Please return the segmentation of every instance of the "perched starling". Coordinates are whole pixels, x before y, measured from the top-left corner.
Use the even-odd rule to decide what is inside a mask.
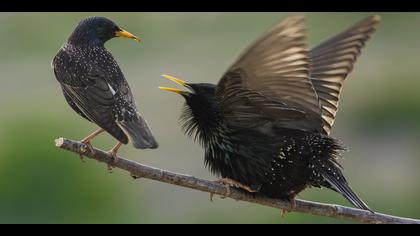
[[[81,141],[89,145],[91,140],[101,132],[106,131],[118,140],[118,144],[109,152],[116,158],[116,153],[122,144],[127,144],[130,139],[136,149],[157,148],[158,145],[145,121],[138,112],[135,101],[129,86],[112,54],[104,48],[104,43],[115,37],[124,37],[133,39],[140,42],[139,38],[122,29],[109,19],[102,17],[91,17],[81,21],[70,36],[67,41],[54,58],[52,64],[56,78],[61,85],[62,91],[66,100],[73,110],[86,119],[98,125],[101,128]]]
[[[202,83],[188,83],[165,74],[164,77],[186,87],[189,91],[163,87],[161,89],[177,93],[185,97],[186,103],[181,119],[185,133],[199,140],[205,149],[205,163],[213,173],[223,178],[222,182],[270,197],[289,200],[293,208],[296,194],[311,186],[319,187],[323,186],[338,192],[354,205],[362,209],[369,210],[368,206],[353,192],[342,173],[342,169],[337,159],[343,147],[338,140],[328,137],[336,114],[342,84],[352,69],[361,49],[374,31],[380,20],[379,16],[371,16],[308,51],[305,42],[305,34],[302,17],[291,16],[272,28],[247,49],[223,76],[217,85]]]

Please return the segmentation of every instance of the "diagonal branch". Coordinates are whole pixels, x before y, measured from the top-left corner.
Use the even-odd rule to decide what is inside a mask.
[[[117,163],[113,163],[112,155],[95,148],[93,154],[87,146],[79,142],[63,138],[55,140],[57,147],[77,153],[104,163],[111,164],[115,167],[129,172],[133,177],[146,178],[166,183],[180,186],[214,194],[224,196],[227,190],[225,186],[216,182],[207,180],[199,179],[192,176],[174,173],[140,164],[120,157]],[[357,221],[363,223],[384,223],[407,224],[420,224],[420,220],[399,217],[377,213],[371,213],[367,211],[336,205],[326,204],[301,200],[296,200],[296,206],[294,211],[309,214]],[[236,200],[249,202],[266,206],[282,209],[289,209],[291,203],[279,200],[261,197],[255,197],[232,188],[228,197]]]

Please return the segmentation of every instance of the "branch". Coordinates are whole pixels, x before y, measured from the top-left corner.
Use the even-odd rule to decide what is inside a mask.
[[[174,173],[167,171],[144,165],[119,157],[118,162],[114,164],[111,155],[101,150],[94,148],[94,153],[84,144],[64,138],[60,138],[55,141],[57,147],[79,154],[83,154],[85,156],[107,164],[111,164],[115,167],[129,172],[134,177],[150,179],[166,183],[206,192],[217,195],[225,196],[227,191],[225,186],[216,182],[207,180],[199,179],[192,176]],[[378,213],[371,213],[367,211],[336,205],[313,202],[301,200],[296,200],[296,206],[294,211],[309,214],[357,221],[363,223],[383,223],[406,224],[420,224],[420,220],[399,217]],[[244,201],[280,209],[290,209],[290,202],[262,197],[255,197],[235,189],[231,189],[228,197],[240,201]]]

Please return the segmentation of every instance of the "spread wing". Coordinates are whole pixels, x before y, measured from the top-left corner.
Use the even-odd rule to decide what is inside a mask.
[[[114,97],[115,89],[108,83],[109,79],[107,74],[100,71],[90,72],[84,70],[85,67],[77,66],[81,64],[71,64],[75,62],[66,52],[61,50],[54,59],[53,64],[54,71],[56,78],[60,83],[65,94],[83,114],[82,116],[86,117],[112,135],[117,139],[125,144],[128,142],[128,138],[115,121],[116,121],[116,117],[113,108],[116,101]]]
[[[220,103],[228,123],[237,127],[247,127],[261,125],[270,122],[278,126],[306,130],[322,130],[321,110],[317,95],[309,78],[309,61],[307,55],[305,40],[305,34],[302,17],[292,16],[277,24],[254,43],[246,50],[224,75],[218,84],[216,92],[216,97]]]
[[[329,134],[333,125],[337,110],[340,94],[344,80],[351,71],[366,42],[371,36],[375,32],[376,28],[380,21],[379,16],[370,16],[354,25],[343,32],[329,39],[310,50],[309,55],[311,62],[310,78],[320,100],[322,111],[323,127],[324,133]]]

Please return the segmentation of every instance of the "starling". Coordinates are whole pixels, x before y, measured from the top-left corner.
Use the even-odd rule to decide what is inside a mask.
[[[71,108],[84,118],[98,125],[100,129],[81,140],[91,148],[91,140],[99,134],[106,131],[119,141],[109,152],[116,159],[116,153],[122,144],[127,144],[130,139],[136,149],[157,148],[158,145],[145,121],[138,112],[135,101],[129,86],[120,68],[110,52],[104,47],[104,43],[115,37],[123,37],[133,39],[140,42],[139,38],[122,29],[109,19],[102,17],[90,17],[81,21],[54,58],[52,64],[55,76],[61,86],[64,97]]]
[[[344,147],[339,141],[329,136],[335,117],[342,85],[353,66],[363,47],[374,31],[380,20],[379,16],[371,16],[308,51],[305,42],[305,34],[302,17],[292,15],[273,27],[249,47],[226,72],[217,85],[205,83],[187,83],[170,75],[162,75],[166,78],[186,87],[187,91],[164,87],[160,89],[177,93],[183,96],[186,102],[181,118],[185,133],[199,141],[205,150],[205,163],[211,172],[222,178],[223,183],[268,197],[289,200],[293,209],[295,202],[295,196],[307,187],[326,187],[341,194],[356,207],[370,211],[368,206],[355,194],[344,177],[338,159]]]

